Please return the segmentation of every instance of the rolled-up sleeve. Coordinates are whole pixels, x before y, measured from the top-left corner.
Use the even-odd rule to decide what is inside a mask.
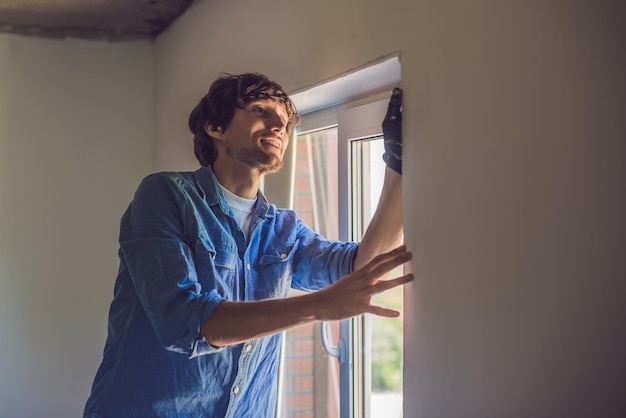
[[[217,286],[203,289],[198,279],[189,237],[185,232],[188,225],[186,198],[177,180],[164,175],[153,175],[145,178],[139,187],[132,202],[123,218],[120,233],[120,252],[139,300],[158,339],[166,349],[185,354],[191,357],[219,350],[209,345],[200,334],[200,327],[212,314],[224,297],[216,292]]]
[[[300,290],[309,291],[319,290],[337,281],[344,276],[351,273],[358,248],[358,244],[353,242],[344,242],[328,240],[315,232],[298,219],[297,224],[299,247],[295,265],[292,287]]]

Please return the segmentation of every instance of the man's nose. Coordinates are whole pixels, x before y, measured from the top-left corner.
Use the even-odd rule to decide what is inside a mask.
[[[271,117],[269,122],[270,124],[270,129],[274,132],[280,135],[284,134],[286,129],[286,124],[282,118],[277,114],[273,113]]]

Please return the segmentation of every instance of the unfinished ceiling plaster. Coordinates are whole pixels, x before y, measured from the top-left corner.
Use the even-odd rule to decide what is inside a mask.
[[[165,29],[196,0],[0,0],[0,32],[40,37],[98,39],[117,41],[153,38]]]

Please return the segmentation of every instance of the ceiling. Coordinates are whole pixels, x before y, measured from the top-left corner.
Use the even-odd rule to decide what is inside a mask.
[[[65,38],[96,39],[112,41],[121,41],[153,38],[165,29],[196,0],[0,0],[0,33],[9,33],[50,38]]]

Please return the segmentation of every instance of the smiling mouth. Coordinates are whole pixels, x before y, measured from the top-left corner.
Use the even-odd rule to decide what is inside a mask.
[[[270,138],[261,138],[261,143],[267,144],[276,148],[280,150],[282,146],[282,141],[278,139]]]

